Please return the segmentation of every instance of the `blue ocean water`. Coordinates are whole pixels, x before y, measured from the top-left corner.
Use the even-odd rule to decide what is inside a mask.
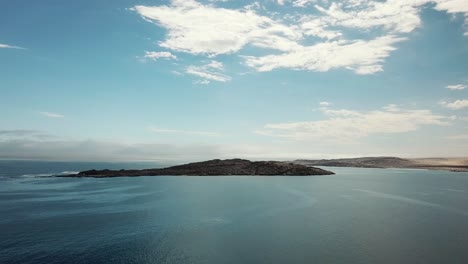
[[[244,176],[194,177],[146,177],[97,179],[87,178],[38,178],[34,176],[96,168],[133,168],[154,167],[155,164],[60,163],[56,162],[0,161],[0,263],[253,263],[468,263],[468,174],[436,171],[383,169],[329,168],[338,174],[330,176],[296,177],[248,177]]]

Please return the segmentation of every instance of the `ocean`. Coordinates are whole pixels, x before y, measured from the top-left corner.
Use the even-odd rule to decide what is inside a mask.
[[[105,178],[107,179],[36,177],[92,169],[147,168],[159,165],[146,163],[99,163],[0,161],[0,263],[10,264],[45,263],[211,263],[215,264],[228,263],[348,263],[468,263],[468,174],[439,171],[392,169],[329,168],[337,175],[301,177],[221,176],[217,177],[179,176]]]

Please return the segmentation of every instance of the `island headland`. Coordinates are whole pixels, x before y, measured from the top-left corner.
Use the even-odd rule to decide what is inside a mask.
[[[284,176],[301,176],[324,175],[330,175],[335,173],[318,168],[288,162],[270,161],[252,161],[241,159],[227,159],[225,160],[215,159],[207,161],[191,163],[164,168],[160,168],[137,170],[91,170],[79,172],[78,174],[62,175],[58,175],[58,177],[93,177],[97,178],[114,177],[150,176],[175,176],[179,175],[194,176],[215,176],[232,175]]]

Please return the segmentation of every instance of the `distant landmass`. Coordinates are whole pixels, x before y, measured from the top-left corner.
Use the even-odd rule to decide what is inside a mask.
[[[176,175],[199,176],[244,175],[281,176],[279,175],[289,176],[332,175],[333,172],[314,167],[297,164],[290,162],[268,161],[252,161],[241,159],[232,159],[222,160],[216,159],[207,161],[192,163],[165,168],[161,168],[137,170],[91,170],[79,172],[78,174],[62,175],[58,175],[58,177],[94,177],[98,178],[111,177],[142,176],[161,176],[165,175],[169,176]]]
[[[327,159],[315,160],[301,159],[293,161],[294,163],[307,166],[323,166],[346,167],[375,168],[405,168],[420,169],[443,170],[462,172],[468,171],[468,158],[425,158],[407,159],[395,157],[364,157],[360,158],[336,159]]]

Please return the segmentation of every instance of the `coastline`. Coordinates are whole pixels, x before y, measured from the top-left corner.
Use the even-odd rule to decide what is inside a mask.
[[[432,170],[456,172],[468,172],[468,158],[422,158],[408,159],[396,157],[362,157],[360,158],[338,159],[308,160],[304,159],[293,161],[294,163],[309,166],[334,167],[344,167],[367,168],[398,169],[415,169]]]

